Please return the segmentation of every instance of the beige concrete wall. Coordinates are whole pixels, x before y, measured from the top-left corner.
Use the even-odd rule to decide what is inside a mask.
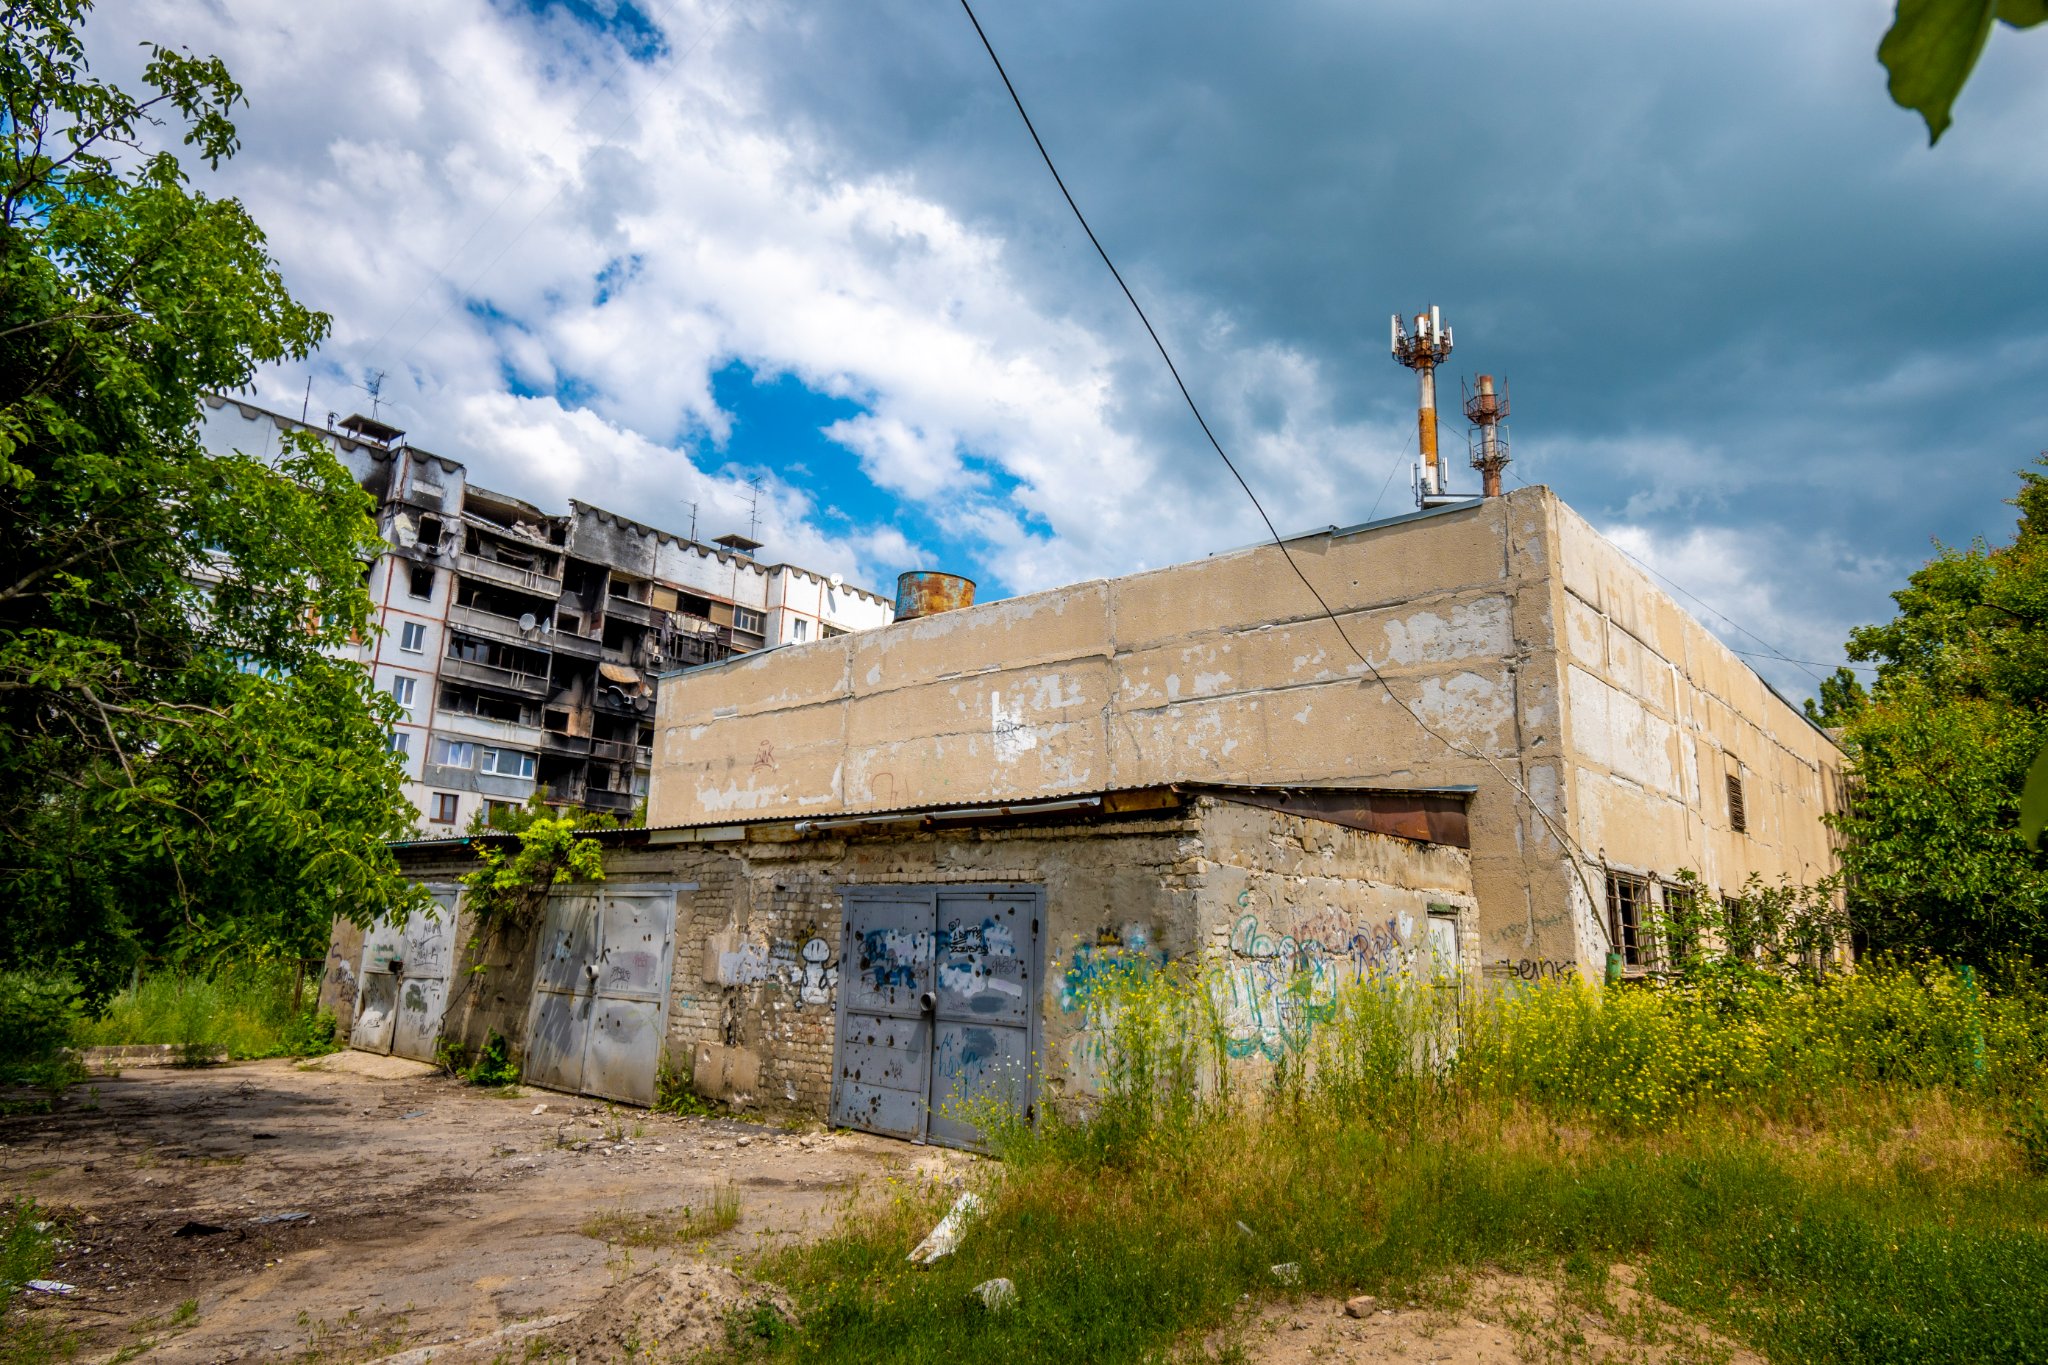
[[[1359,534],[1293,541],[1292,553],[1394,693],[1372,680],[1274,547],[1253,548],[1130,577],[1081,584],[669,677],[660,688],[651,825],[1035,797],[1177,781],[1298,782],[1361,780],[1397,785],[1473,785],[1474,871],[1482,907],[1515,957],[1548,931],[1563,952],[1571,942],[1557,847],[1513,787],[1553,807],[1558,799],[1562,745],[1557,687],[1551,495],[1536,489]],[[1426,734],[1405,705],[1443,737]]]
[[[1712,891],[1736,892],[1751,873],[1811,883],[1836,869],[1832,837],[1820,819],[1839,799],[1843,768],[1838,748],[1788,703],[1775,695],[1745,663],[1576,513],[1559,504],[1557,522],[1566,650],[1563,657],[1566,737],[1571,756],[1567,802],[1576,836],[1594,858],[1626,871],[1667,877],[1683,868],[1697,873]],[[1747,832],[1732,829],[1725,777],[1739,775],[1745,796]],[[1581,934],[1604,949],[1602,924],[1590,923]]]
[[[1525,977],[1601,968],[1607,950],[1600,860],[1665,873],[1686,865],[1731,888],[1748,869],[1803,877],[1831,866],[1819,817],[1832,746],[1546,489],[1538,488],[1369,530],[1291,542],[1295,558],[1386,682],[1369,677],[1274,546],[1254,548],[1120,579],[1090,582],[668,677],[659,691],[652,825],[1020,799],[1180,781],[1471,785],[1472,862],[1486,970]],[[1724,792],[1703,788],[1699,765],[1738,760],[1755,773],[1750,837],[1727,835]],[[1580,844],[1583,862],[1566,857],[1565,833]]]

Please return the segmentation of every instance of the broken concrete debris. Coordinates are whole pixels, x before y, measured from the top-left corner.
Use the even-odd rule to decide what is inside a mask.
[[[1347,1300],[1344,1307],[1346,1315],[1353,1318],[1362,1319],[1370,1317],[1377,1310],[1378,1302],[1374,1295],[1359,1295]]]
[[[927,1267],[955,1250],[967,1226],[982,1211],[982,1201],[971,1190],[962,1193],[949,1211],[934,1229],[910,1252],[908,1260]]]

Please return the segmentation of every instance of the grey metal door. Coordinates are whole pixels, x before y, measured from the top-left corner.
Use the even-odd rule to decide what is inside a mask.
[[[626,889],[551,898],[544,919],[529,1020],[524,1079],[541,1087],[592,1094],[644,1105],[654,1103],[672,964],[676,887]]]
[[[452,887],[428,887],[436,903],[434,916],[421,913],[410,916],[402,929],[380,918],[365,935],[357,1008],[349,1039],[351,1048],[433,1061],[445,1007],[459,891]]]
[[[847,887],[844,896],[838,1037],[832,1115],[834,1124],[955,1146],[974,1146],[980,1135],[959,1108],[989,1099],[1030,1115],[1035,1101],[1038,960],[1043,889],[1031,886]]]
[[[396,1021],[390,1050],[393,1054],[423,1061],[435,1061],[448,994],[448,985],[452,964],[458,893],[454,888],[429,888],[436,904],[434,915],[416,914],[409,918],[402,935],[402,969],[399,975]]]

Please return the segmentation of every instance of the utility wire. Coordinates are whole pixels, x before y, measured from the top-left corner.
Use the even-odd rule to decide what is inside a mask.
[[[1307,589],[1348,648],[1391,699],[1424,731],[1453,752],[1483,762],[1517,793],[1568,855],[1588,899],[1588,911],[1596,916],[1601,900],[1595,894],[1582,864],[1590,861],[1582,847],[1554,822],[1521,782],[1489,755],[1459,743],[1435,728],[1400,696],[1349,635],[1343,623],[1299,565],[1256,494],[1211,429],[1153,324],[1083,214],[1060,174],[1008,74],[968,0],[960,2],[999,75],[1032,140],[1065,201],[1146,330],[1208,442],[1245,493],[1289,567]]]

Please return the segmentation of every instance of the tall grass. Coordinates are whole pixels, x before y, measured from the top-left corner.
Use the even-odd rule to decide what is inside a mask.
[[[194,1057],[251,1058],[312,1055],[334,1050],[334,1017],[316,1010],[317,976],[304,983],[302,1000],[294,1007],[295,970],[290,963],[259,963],[231,967],[210,976],[165,970],[142,978],[134,987],[114,997],[99,1017],[82,1020],[73,1031],[78,1046],[169,1044]]]
[[[1271,1267],[1295,1262],[1304,1292],[1445,1296],[1465,1270],[1631,1261],[1658,1297],[1781,1360],[1851,1362],[2048,1360],[2048,1186],[2006,1132],[2013,1113],[2040,1095],[2048,1046],[2048,1007],[2025,986],[1997,993],[1946,969],[1875,969],[1815,983],[1720,971],[1683,986],[1611,989],[1568,981],[1486,993],[1443,982],[1356,982],[1320,997],[1276,1058],[1233,1067],[1212,981],[1163,974],[1117,983],[1098,1069],[1102,1090],[1084,1113],[989,1124],[1006,1162],[986,1189],[987,1212],[956,1253],[928,1272],[910,1268],[903,1255],[945,1207],[947,1193],[909,1186],[823,1243],[776,1253],[761,1268],[790,1286],[805,1310],[801,1332],[771,1350],[798,1359],[1001,1362],[1145,1360],[1229,1321],[1242,1301],[1285,1292]],[[999,1274],[1018,1285],[1017,1308],[991,1316],[966,1301],[972,1285]]]

